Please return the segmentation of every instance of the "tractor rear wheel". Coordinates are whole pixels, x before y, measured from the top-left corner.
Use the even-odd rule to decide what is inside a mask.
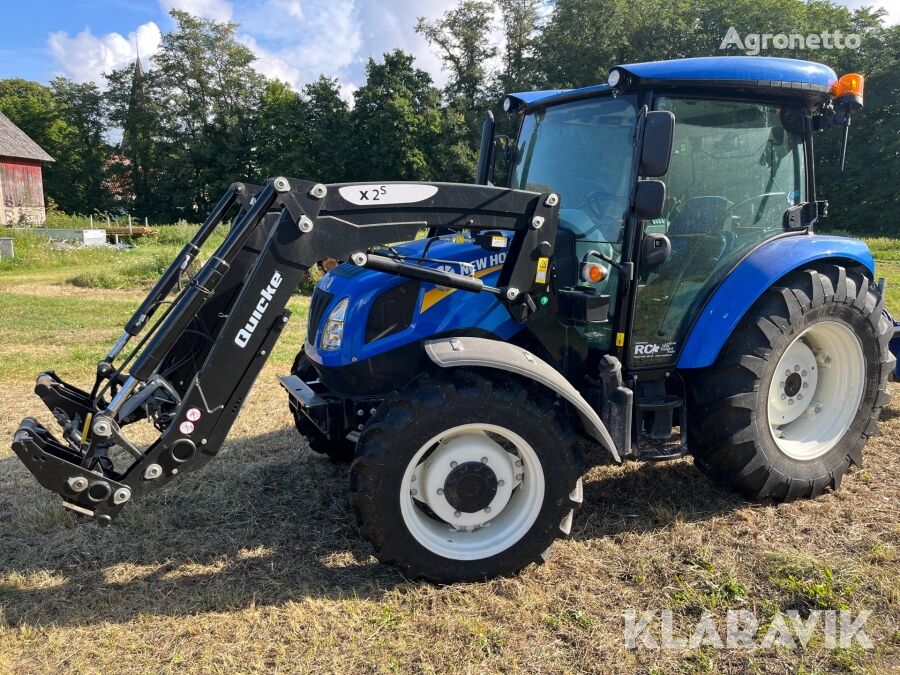
[[[315,452],[326,455],[333,463],[340,464],[352,461],[357,444],[345,439],[332,442],[298,409],[296,401],[289,396],[289,406],[294,418],[296,428],[307,441],[310,448]],[[302,348],[295,359],[291,372],[305,382],[312,381],[318,377],[312,364]]]
[[[362,534],[372,542],[379,560],[397,565],[406,576],[442,583],[480,580],[514,573],[531,563],[545,560],[552,542],[570,532],[574,512],[582,500],[581,475],[585,466],[570,426],[551,396],[529,390],[515,379],[488,371],[457,371],[451,376],[419,378],[404,390],[386,400],[362,432],[351,471],[352,502]]]
[[[827,264],[791,274],[761,297],[732,334],[714,366],[694,374],[689,381],[690,401],[688,420],[689,446],[699,468],[719,481],[731,485],[752,498],[785,501],[801,497],[815,497],[828,488],[837,489],[850,464],[861,466],[863,445],[876,432],[880,410],[890,401],[887,380],[895,361],[888,348],[893,327],[883,313],[883,300],[863,272],[857,269]]]

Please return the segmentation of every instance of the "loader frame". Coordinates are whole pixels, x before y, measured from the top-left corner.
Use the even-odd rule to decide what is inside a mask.
[[[286,305],[311,266],[327,258],[351,260],[359,266],[472,292],[489,292],[498,296],[517,320],[525,322],[555,309],[557,302],[535,303],[535,295],[554,292],[541,270],[545,270],[553,253],[560,199],[554,195],[478,185],[403,183],[326,185],[279,176],[263,187],[234,183],[135,312],[110,352],[98,363],[96,379],[90,392],[77,388],[50,372],[40,374],[35,389],[64,430],[60,441],[33,418],[24,419],[14,437],[13,449],[44,487],[61,495],[69,509],[107,523],[134,497],[162,486],[178,476],[199,469],[218,453],[249,392],[290,317]],[[421,229],[511,230],[513,237],[497,288],[486,285],[479,279],[396,258],[389,248],[372,252],[373,247],[413,239]],[[209,237],[236,206],[239,210],[224,241],[173,301],[168,299]],[[126,425],[149,418],[161,433],[148,447],[137,447],[124,432]],[[113,462],[108,451],[117,445],[131,456],[124,467]],[[146,333],[126,355],[126,349],[149,324]],[[151,326],[151,318],[167,302],[169,306]]]

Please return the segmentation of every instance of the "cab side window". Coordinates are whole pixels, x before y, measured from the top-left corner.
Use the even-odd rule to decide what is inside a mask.
[[[663,178],[667,188],[667,200],[663,217],[649,224],[647,230],[666,232],[672,244],[672,255],[663,265],[645,274],[638,292],[630,360],[633,366],[664,365],[675,362],[681,340],[709,294],[734,264],[759,243],[783,232],[783,217],[785,210],[806,200],[803,138],[784,128],[782,107],[748,102],[669,98],[658,98],[656,108],[673,112],[676,120],[673,152],[668,174]]]

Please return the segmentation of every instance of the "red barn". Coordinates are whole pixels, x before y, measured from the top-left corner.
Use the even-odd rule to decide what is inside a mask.
[[[45,220],[46,214],[42,180],[41,162],[53,162],[53,158],[5,116],[0,112],[0,225],[12,225],[21,223],[42,224]]]

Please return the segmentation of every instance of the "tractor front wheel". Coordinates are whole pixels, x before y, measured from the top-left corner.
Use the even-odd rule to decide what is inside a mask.
[[[734,332],[713,367],[694,374],[689,381],[691,398],[688,419],[689,446],[700,469],[753,498],[791,499],[817,496],[827,488],[836,489],[851,464],[861,465],[863,444],[877,431],[877,421],[882,407],[890,401],[886,382],[895,362],[887,346],[894,329],[883,313],[883,300],[863,272],[836,265],[823,265],[818,268],[795,272],[764,294]]]
[[[352,502],[362,534],[372,542],[379,560],[397,565],[406,576],[440,582],[475,581],[514,573],[533,562],[542,562],[554,540],[569,533],[575,508],[581,503],[581,475],[584,464],[567,421],[552,398],[530,390],[512,378],[458,370],[452,377],[423,377],[386,401],[362,431],[351,473]]]

